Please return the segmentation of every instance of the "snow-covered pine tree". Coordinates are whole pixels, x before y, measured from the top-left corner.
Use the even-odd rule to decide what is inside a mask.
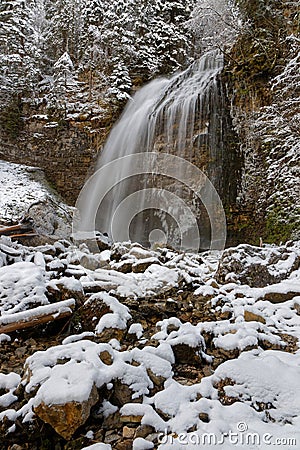
[[[89,100],[92,96],[92,92],[94,88],[100,90],[103,88],[102,82],[104,77],[103,76],[102,69],[106,64],[104,56],[104,51],[102,42],[103,22],[107,4],[105,0],[86,0],[83,5],[82,16],[83,23],[82,42],[84,50],[80,65],[80,72],[88,74],[89,92]]]
[[[138,73],[145,81],[160,73],[170,73],[186,64],[188,59],[188,53],[192,46],[192,34],[185,25],[194,4],[193,0],[176,1],[172,0],[165,1],[159,0],[121,0],[110,2],[103,16],[103,21],[101,37],[101,45],[103,49],[103,57],[106,62],[106,71],[112,73],[114,79],[119,66],[131,77]],[[127,81],[124,85],[128,86]]]
[[[228,47],[233,41],[237,33],[240,29],[242,25],[240,14],[236,4],[235,0],[198,0],[194,8],[189,24],[195,35],[199,52],[203,52],[207,49],[217,48],[223,50],[225,45]]]
[[[68,103],[71,102],[72,96],[75,96],[78,89],[78,82],[74,66],[69,54],[66,51],[56,62],[53,68],[54,72],[53,77],[53,81],[49,95],[47,96],[48,106],[54,108],[56,110],[63,110],[65,119],[67,117],[68,109]]]
[[[28,73],[28,63],[31,55],[28,52],[27,39],[32,31],[30,26],[29,15],[29,11],[24,0],[2,0],[0,6],[0,81],[1,103],[7,103],[13,95],[18,95],[26,90],[30,90],[30,84],[32,80],[31,73]]]
[[[127,68],[124,62],[120,61],[116,61],[114,69],[111,74],[109,78],[110,87],[107,92],[110,97],[114,100],[115,98],[119,102],[123,103],[127,101],[130,97],[130,93],[132,88],[132,82]]]
[[[194,5],[194,0],[180,0],[182,1],[170,0],[166,1],[160,0],[153,0],[152,5],[153,13],[145,39],[146,46],[154,49],[154,53],[158,61],[159,73],[168,73],[178,69],[187,64],[193,45],[192,33],[188,29],[186,25]]]
[[[84,51],[82,39],[83,33],[83,20],[82,16],[83,0],[58,0],[54,2],[47,0],[46,17],[48,24],[48,31],[46,39],[47,54],[52,62],[56,61],[60,52],[67,52],[70,56],[75,66],[78,67]]]
[[[42,44],[42,40],[40,36],[41,25],[42,19],[37,20],[38,17],[42,16],[41,12],[43,8],[42,0],[2,0],[0,6],[0,107],[1,115],[0,120],[2,129],[15,137],[22,127],[22,101],[25,97],[31,101],[34,97],[34,92],[41,75],[41,61],[43,57]]]

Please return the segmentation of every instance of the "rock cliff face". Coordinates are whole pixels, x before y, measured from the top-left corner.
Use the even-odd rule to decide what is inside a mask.
[[[105,139],[112,124],[112,119],[107,120],[108,111],[101,117],[94,118],[92,112],[90,116],[78,114],[75,120],[57,119],[46,114],[48,111],[41,108],[37,111],[24,106],[20,114],[23,118],[22,125],[15,133],[11,129],[1,130],[0,158],[16,163],[37,166],[44,170],[47,178],[69,204],[74,204],[90,170],[94,163],[96,155]]]
[[[266,2],[241,0],[238,3],[246,25],[229,53],[224,71],[224,79],[232,105],[231,112],[235,129],[238,135],[239,143],[244,162],[241,189],[237,199],[237,208],[231,215],[235,230],[245,241],[258,242],[259,236],[269,242],[280,242],[299,235],[299,131],[299,70],[300,66],[299,13],[296,2],[285,1],[281,2],[271,1]]]

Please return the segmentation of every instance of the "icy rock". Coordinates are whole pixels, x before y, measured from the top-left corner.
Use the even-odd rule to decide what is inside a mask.
[[[271,284],[276,283],[287,278],[293,271],[299,268],[300,262],[300,256],[298,252],[292,248],[280,247],[258,247],[244,244],[234,248],[230,248],[225,250],[219,264],[215,279],[219,283],[223,283],[231,281],[238,281],[243,284],[247,284],[251,287],[264,287]]]
[[[64,404],[51,404],[49,405],[43,402],[34,408],[34,410],[41,420],[51,425],[58,434],[68,441],[71,438],[77,429],[86,422],[90,414],[91,407],[95,405],[99,398],[98,392],[96,387],[94,384],[89,397],[87,400],[81,402],[75,401],[68,402]]]

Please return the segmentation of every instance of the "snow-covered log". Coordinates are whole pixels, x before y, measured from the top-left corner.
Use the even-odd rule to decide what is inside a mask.
[[[0,317],[0,333],[4,333],[11,332],[22,329],[61,319],[70,316],[75,306],[75,299],[70,299],[53,304],[41,306],[25,311],[19,312],[14,314],[10,314]]]

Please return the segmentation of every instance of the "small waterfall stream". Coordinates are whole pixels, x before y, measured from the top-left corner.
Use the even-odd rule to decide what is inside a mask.
[[[111,185],[97,212],[96,229],[102,232],[107,232],[116,241],[129,239],[147,245],[160,240],[175,246],[179,247],[182,231],[187,232],[194,219],[190,217],[190,210],[200,228],[201,248],[207,248],[211,233],[208,218],[204,208],[198,202],[182,180],[186,177],[186,165],[183,160],[188,161],[206,173],[216,190],[220,190],[220,183],[223,161],[221,140],[222,126],[220,111],[222,96],[217,79],[223,65],[223,56],[217,52],[209,52],[183,72],[176,74],[170,79],[158,78],[139,90],[129,102],[120,119],[112,130],[99,159],[97,169],[101,169],[120,158],[124,159],[97,182],[99,187],[101,183],[108,184],[109,177]],[[132,175],[132,160],[126,156],[152,152],[163,154],[167,153],[183,159],[176,158],[166,163],[176,166],[176,178],[165,173],[166,167],[161,167],[161,175],[151,169],[142,171],[137,177]],[[130,218],[125,211],[128,197],[135,203],[134,212]],[[95,188],[88,200],[93,209],[97,203],[99,189]],[[179,196],[188,205],[185,209],[179,200]],[[167,195],[167,189],[173,194]]]

